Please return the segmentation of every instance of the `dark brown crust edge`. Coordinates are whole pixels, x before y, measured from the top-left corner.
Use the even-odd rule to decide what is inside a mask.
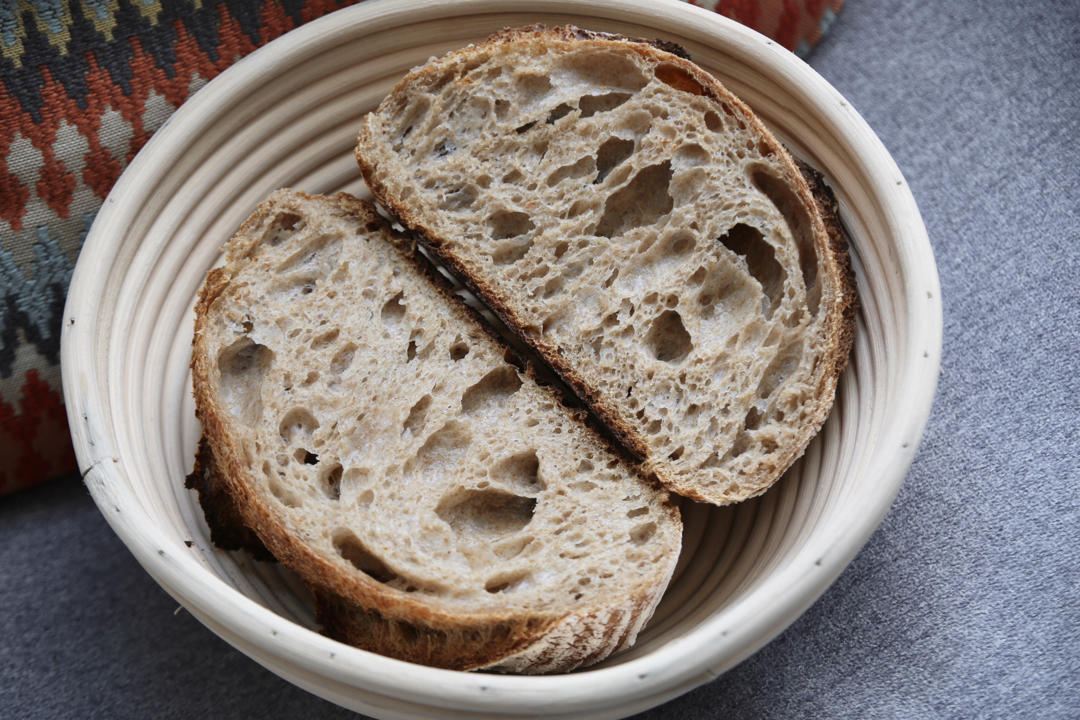
[[[846,368],[854,345],[859,307],[857,280],[851,260],[849,236],[842,222],[835,193],[825,180],[824,175],[807,162],[794,158],[796,166],[806,181],[823,220],[833,256],[838,266],[839,291],[840,295],[836,332],[837,342],[835,358],[830,374],[837,383]]]
[[[317,621],[328,637],[390,657],[444,668],[466,670],[488,666],[524,650],[544,638],[549,629],[572,616],[602,632],[600,607],[569,615],[554,615],[540,611],[519,615],[490,613],[467,616],[445,614],[416,600],[387,594],[380,582],[361,580],[362,592],[355,593],[357,582],[346,583],[254,502],[241,479],[247,474],[229,444],[215,403],[198,391],[203,372],[196,352],[191,363],[196,381],[196,413],[204,428],[194,470],[184,483],[197,491],[214,543],[226,549],[244,549],[261,559],[275,559],[299,574],[313,595]],[[432,281],[441,297],[504,346],[493,329],[475,311],[453,296],[451,285],[406,240],[396,235],[368,203],[343,193],[329,199],[366,223],[376,220],[394,246]],[[203,317],[216,297],[227,288],[228,279],[222,271],[211,271],[196,306],[196,339]],[[623,606],[642,609],[655,599],[654,594],[642,589],[624,599]],[[569,658],[564,670],[601,659],[624,644],[625,637],[603,654]],[[667,497],[663,506],[681,528],[679,508]],[[591,427],[595,440],[613,450],[619,449]],[[250,232],[263,205],[238,233]],[[627,470],[647,482],[627,458],[623,458]],[[583,410],[569,410],[583,420]],[[560,398],[554,389],[547,388],[557,402]],[[535,379],[531,366],[524,372]]]
[[[536,26],[504,29],[481,43],[450,54],[472,53],[484,45],[539,38],[568,41],[594,40],[632,43],[673,55],[671,62],[684,70],[696,83],[694,90],[717,101],[732,104],[745,114],[748,124],[772,143],[774,151],[787,159],[796,181],[803,180],[802,188],[794,188],[808,207],[817,207],[827,241],[826,265],[835,265],[838,297],[829,332],[833,348],[822,356],[827,365],[818,379],[820,389],[815,415],[804,425],[807,431],[801,442],[794,443],[764,479],[749,484],[750,490],[740,501],[760,494],[772,486],[801,455],[824,423],[834,403],[836,385],[847,363],[854,340],[857,297],[846,238],[838,215],[835,197],[818,171],[794,158],[741,100],[729,92],[711,75],[693,63],[684,49],[673,43],[647,40],[565,26],[551,28]],[[471,291],[579,397],[599,423],[640,462],[647,463],[647,449],[644,441],[607,406],[602,396],[589,387],[579,375],[561,359],[557,349],[531,334],[494,289],[470,273],[453,255],[442,248],[441,239],[430,235],[408,209],[393,201],[386,188],[375,175],[375,169],[360,152],[366,127],[354,152],[363,178],[377,201],[399,222],[411,232],[430,254]],[[646,472],[654,474],[672,491],[699,502],[717,502],[698,489],[666,476],[661,467],[646,467]],[[429,64],[416,70],[397,84],[392,94],[403,88],[411,80],[434,72]]]
[[[255,532],[245,525],[234,499],[220,479],[209,441],[205,436],[200,439],[193,471],[185,478],[185,488],[196,490],[211,536],[211,541],[215,546],[227,550],[245,550],[259,561],[273,561],[274,558]]]

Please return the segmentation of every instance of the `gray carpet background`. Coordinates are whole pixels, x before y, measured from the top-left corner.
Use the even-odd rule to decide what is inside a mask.
[[[772,643],[728,674],[638,718],[1080,718],[1080,380],[1080,2],[951,2],[850,0],[810,61],[863,115],[893,154],[919,202],[938,262],[945,308],[945,345],[938,395],[919,454],[889,515],[848,569],[810,610]],[[191,618],[142,571],[105,523],[77,476],[0,499],[0,714],[8,718],[351,718],[356,716],[294,688],[238,653]]]

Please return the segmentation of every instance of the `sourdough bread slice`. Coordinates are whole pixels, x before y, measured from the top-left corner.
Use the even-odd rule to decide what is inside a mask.
[[[696,65],[668,51],[675,48],[572,28],[531,28],[504,31],[484,42],[433,60],[409,73],[361,125],[356,160],[376,198],[554,368],[606,425],[670,490],[719,505],[742,500],[766,490],[802,452],[827,415],[854,336],[854,280],[835,216],[827,225],[806,181],[786,151],[744,104]]]
[[[345,194],[328,198],[279,190],[258,208],[226,246],[224,267],[211,271],[197,301],[192,364],[197,410],[206,439],[193,480],[203,501],[221,509],[210,522],[248,528],[280,562],[297,572],[315,593],[317,616],[328,635],[392,657],[449,668],[549,672],[592,663],[633,642],[671,578],[682,538],[679,514],[660,485],[645,478],[584,423],[583,411],[566,410],[555,393],[510,362],[504,346],[367,204]],[[257,539],[240,531],[222,540],[257,550]]]

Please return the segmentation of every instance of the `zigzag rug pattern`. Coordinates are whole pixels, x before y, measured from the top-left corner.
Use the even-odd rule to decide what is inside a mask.
[[[159,126],[193,92],[244,55],[296,26],[357,0],[285,0],[278,2],[239,0],[20,0],[0,3],[0,494],[75,469],[60,393],[58,361],[61,314],[75,258],[95,213],[120,173]]]

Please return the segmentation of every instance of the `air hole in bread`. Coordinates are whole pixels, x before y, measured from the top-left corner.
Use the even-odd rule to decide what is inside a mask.
[[[322,489],[328,498],[336,501],[340,499],[341,489],[341,482],[343,474],[343,466],[339,463],[333,463],[324,471],[321,478],[322,482]]]
[[[462,411],[468,414],[487,413],[491,411],[500,409],[505,402],[521,387],[522,382],[515,368],[510,365],[504,365],[491,371],[475,384],[467,389],[462,397],[461,404]]]
[[[526,123],[515,128],[515,134],[524,134],[530,130],[536,125],[537,121],[531,121]]]
[[[567,265],[563,269],[563,274],[565,278],[572,279],[580,275],[583,271],[585,266],[584,262],[578,261]]]
[[[300,507],[301,503],[291,489],[282,484],[280,477],[272,477],[267,481],[267,486],[273,496],[285,506],[291,508],[295,508]]]
[[[528,214],[521,212],[501,210],[488,217],[488,225],[491,230],[492,238],[496,240],[502,240],[519,236],[528,232],[535,227]]]
[[[706,112],[704,117],[706,126],[711,132],[719,132],[723,131],[724,127],[723,121],[718,114],[712,111]]]
[[[234,342],[218,354],[218,367],[220,374],[221,391],[225,406],[232,414],[245,423],[252,424],[262,416],[261,394],[259,390],[266,374],[273,364],[274,354],[268,347],[254,342],[250,337],[244,336]]]
[[[524,373],[526,365],[523,359],[511,348],[508,347],[503,350],[503,359],[507,364],[511,365],[521,373]]]
[[[567,314],[565,308],[551,313],[545,317],[542,323],[541,330],[541,335],[549,335],[560,327],[567,318]]]
[[[597,175],[594,183],[598,184],[603,182],[613,169],[622,163],[633,154],[635,145],[633,141],[617,137],[610,137],[598,148],[595,163]]]
[[[562,118],[566,116],[575,109],[573,106],[567,103],[562,103],[550,111],[545,121],[548,124],[553,124]]]
[[[761,414],[756,407],[751,407],[747,413],[744,422],[745,429],[750,430],[756,430],[760,425],[762,418]]]
[[[569,218],[577,217],[589,209],[592,204],[589,200],[581,199],[573,203],[566,213],[566,217]]]
[[[511,104],[508,100],[501,98],[495,100],[494,111],[497,119],[501,121],[505,119],[507,113],[511,106]]]
[[[285,415],[279,425],[279,433],[284,443],[289,446],[302,444],[310,439],[315,430],[319,427],[319,423],[309,410],[302,408],[294,408]]]
[[[669,63],[662,63],[656,66],[654,73],[658,80],[677,90],[695,95],[705,95],[705,89],[699,81],[686,69]]]
[[[417,347],[416,343],[415,338],[410,338],[406,350],[406,362],[412,361],[416,357]]]
[[[399,577],[351,531],[346,529],[340,529],[334,532],[332,539],[333,544],[340,556],[349,562],[356,568],[378,582],[388,583]]]
[[[364,486],[369,482],[371,475],[371,470],[366,467],[352,467],[345,471],[342,478],[342,482],[346,485],[354,488]]]
[[[629,535],[631,543],[635,545],[641,545],[649,541],[654,535],[657,529],[657,525],[654,521],[638,525],[631,530]]]
[[[291,231],[299,224],[302,219],[302,215],[286,210],[281,210],[274,216],[263,242],[273,247],[277,246],[292,235]]]
[[[283,210],[275,216],[274,224],[279,228],[287,230],[293,230],[303,217],[300,214],[285,210]]]
[[[764,295],[763,308],[766,319],[771,318],[775,308],[779,305],[783,291],[785,274],[780,264],[776,259],[773,246],[767,242],[757,228],[739,222],[721,236],[720,241],[724,246],[744,259],[748,271],[761,286]]]
[[[340,235],[320,235],[309,242],[278,265],[276,271],[281,274],[299,272],[316,277],[328,276],[337,266],[337,260],[340,254],[342,240]]]
[[[685,231],[676,231],[667,237],[661,249],[662,254],[669,258],[678,260],[692,252],[696,245],[696,240],[692,233]]]
[[[760,191],[767,196],[783,217],[798,249],[800,266],[806,291],[807,303],[811,316],[816,316],[819,307],[821,289],[817,282],[817,257],[814,245],[813,225],[811,216],[807,209],[787,184],[773,175],[771,171],[761,166],[755,166],[751,171],[751,180]]]
[[[552,187],[567,179],[574,179],[588,176],[595,172],[596,168],[596,160],[591,156],[586,156],[571,164],[562,166],[558,168],[547,177],[546,182],[547,187]]]
[[[648,506],[643,506],[632,509],[627,512],[627,517],[631,519],[644,515],[648,514],[649,510]]]
[[[604,212],[593,234],[611,238],[618,237],[635,228],[654,224],[672,210],[673,202],[669,189],[672,173],[670,160],[642,169],[624,186],[610,195],[605,203]]]
[[[460,336],[457,336],[449,349],[450,358],[454,361],[460,361],[468,355],[470,349],[468,343],[463,340]]]
[[[298,448],[293,455],[294,459],[298,462],[305,465],[316,465],[319,461],[318,455],[304,448]]]
[[[551,267],[546,263],[541,262],[535,265],[524,277],[527,279],[532,279],[547,276],[551,271]]]
[[[571,76],[570,83],[596,87],[603,87],[634,92],[644,87],[648,83],[641,69],[631,56],[617,52],[599,52],[568,53],[558,60],[561,67]]]
[[[423,426],[429,408],[432,402],[432,396],[429,394],[424,396],[413,405],[403,424],[402,434],[407,432],[415,436]]]
[[[570,483],[568,487],[573,490],[587,493],[598,487],[596,483],[588,480],[581,480]]]
[[[521,584],[525,579],[529,577],[529,573],[524,571],[518,571],[510,574],[502,573],[492,577],[485,584],[485,590],[490,593],[497,593],[510,591]]]
[[[529,450],[514,455],[502,461],[491,470],[491,478],[520,493],[537,493],[543,489],[544,485],[539,476],[539,461],[535,450]]]
[[[399,118],[397,126],[399,130],[394,142],[395,148],[400,148],[404,141],[411,133],[417,123],[422,117],[429,110],[431,101],[426,97],[421,95],[415,99],[395,114]]]
[[[732,458],[736,458],[738,457],[748,450],[751,445],[751,440],[745,431],[740,431],[725,457]]]
[[[527,237],[523,237],[504,241],[497,245],[491,255],[493,262],[497,265],[505,265],[515,263],[523,258],[532,247],[532,240]]]
[[[354,358],[357,346],[350,342],[340,349],[333,357],[330,362],[329,369],[332,374],[338,376],[342,375],[348,368],[351,364]]]
[[[464,426],[454,421],[449,421],[429,436],[422,446],[418,449],[414,458],[407,463],[407,468],[412,471],[421,473],[439,469],[446,471],[452,470],[459,457],[466,451],[471,439],[469,432]]]
[[[698,465],[699,469],[708,469],[719,468],[721,465],[721,461],[719,456],[715,451],[706,458],[707,459]]]
[[[311,343],[311,348],[314,350],[318,350],[332,343],[339,335],[339,330],[334,328],[313,339]]]
[[[537,100],[548,94],[552,89],[552,84],[547,76],[540,74],[523,73],[515,76],[515,83],[520,91],[525,95],[527,100]]]
[[[516,533],[525,527],[532,519],[537,500],[496,489],[490,488],[482,490],[452,490],[443,497],[436,508],[436,515],[450,526],[456,534],[490,539]]]
[[[599,95],[587,95],[580,98],[578,105],[581,111],[581,119],[590,117],[598,113],[610,111],[620,106],[629,100],[633,96],[629,93],[615,92],[611,92]]]
[[[678,312],[673,310],[666,310],[654,320],[645,338],[645,343],[656,359],[667,363],[676,364],[684,360],[694,347],[690,334],[688,333]]]
[[[401,322],[405,315],[406,309],[403,292],[399,292],[385,302],[380,312],[380,316],[382,321],[387,324],[396,324]]]
[[[517,556],[533,541],[532,537],[527,536],[523,537],[515,537],[501,542],[492,548],[493,552],[502,560],[508,560]]]
[[[439,205],[439,209],[455,211],[469,210],[476,204],[478,196],[477,190],[470,186],[459,186],[448,191],[444,196],[442,201]]]
[[[682,167],[696,167],[704,164],[709,161],[709,153],[702,146],[695,143],[689,143],[681,146],[677,149],[675,155],[676,165]]]
[[[802,342],[794,341],[781,348],[765,370],[757,388],[757,397],[764,399],[770,397],[782,383],[797,370],[801,360],[803,349]]]
[[[679,446],[678,448],[668,455],[668,459],[672,461],[676,461],[681,458],[685,451],[685,446]]]
[[[456,145],[449,139],[445,139],[433,148],[432,155],[436,158],[442,158],[454,153],[457,149]]]

